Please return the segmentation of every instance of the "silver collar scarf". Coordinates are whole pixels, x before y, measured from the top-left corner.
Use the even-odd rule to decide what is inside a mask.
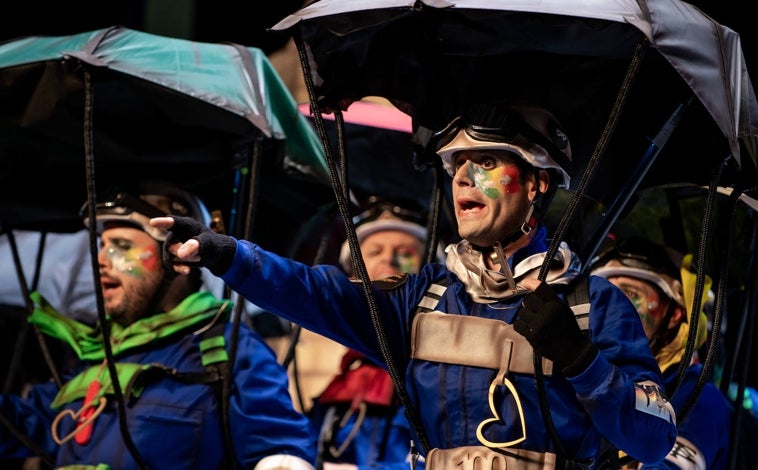
[[[492,270],[487,268],[484,262],[482,253],[474,249],[468,241],[464,240],[458,243],[449,245],[446,250],[446,266],[453,273],[465,284],[467,293],[478,303],[495,303],[523,293],[527,290],[515,283],[525,279],[536,278],[546,256],[545,252],[535,254],[528,257],[519,263],[511,270],[511,266],[502,266],[506,273]],[[567,284],[579,275],[581,263],[578,256],[573,253],[565,242],[561,242],[555,256],[551,262],[546,279],[547,284]]]

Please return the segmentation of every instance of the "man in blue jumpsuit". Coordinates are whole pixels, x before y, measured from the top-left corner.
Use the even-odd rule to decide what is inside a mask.
[[[428,263],[419,272],[372,284],[394,364],[405,374],[415,439],[428,469],[461,469],[594,467],[604,439],[642,462],[662,461],[677,439],[674,412],[660,388],[662,379],[636,312],[622,292],[603,278],[588,278],[589,314],[576,317],[562,297],[567,285],[579,275],[579,260],[564,243],[550,262],[545,283],[537,279],[547,251],[547,232],[538,222],[557,187],[568,187],[571,149],[566,136],[551,113],[536,107],[498,104],[470,106],[429,142],[452,178],[452,196],[461,242],[447,246],[445,264]],[[200,262],[255,304],[353,348],[375,361],[384,363],[364,289],[334,266],[308,266],[277,256],[250,242],[214,234],[186,218],[166,217],[150,220],[153,225],[173,232],[166,246],[178,273],[188,272],[187,262]]]
[[[0,426],[0,458],[31,457],[33,449],[23,443],[32,442],[55,468],[98,469],[197,469],[238,468],[312,470],[315,459],[315,436],[309,430],[307,418],[294,410],[288,390],[286,373],[264,341],[243,325],[240,329],[235,360],[231,365],[227,348],[231,340],[230,303],[199,289],[202,282],[197,268],[188,276],[179,276],[162,264],[161,247],[168,233],[148,225],[150,216],[172,214],[188,216],[202,224],[210,220],[202,203],[190,194],[167,184],[147,183],[134,196],[121,191],[114,200],[97,205],[96,217],[101,246],[98,261],[104,308],[110,320],[110,342],[126,411],[126,422],[120,423],[117,402],[105,358],[101,330],[59,314],[43,297],[33,294],[36,309],[29,320],[47,334],[70,344],[81,360],[60,388],[52,381],[32,388],[26,397],[0,396],[0,412],[12,426]],[[220,377],[231,374],[232,383],[227,415],[231,440],[226,442]],[[127,429],[134,448],[127,447],[122,427]]]
[[[679,364],[684,354],[689,335],[689,320],[694,302],[696,274],[691,271],[692,255],[680,256],[644,238],[633,237],[609,244],[593,265],[592,274],[604,277],[624,291],[639,313],[653,353],[663,373],[665,386],[675,410],[679,413],[690,401],[702,369],[701,365],[693,362],[686,370],[682,383],[677,390]],[[676,443],[664,460],[656,465],[644,465],[640,468],[661,468],[703,470],[727,469],[729,460],[730,436],[732,409],[727,399],[712,382],[706,382],[690,411],[678,424],[678,435]],[[694,347],[698,349],[706,342],[708,318],[702,309],[706,304],[711,281],[706,279]]]

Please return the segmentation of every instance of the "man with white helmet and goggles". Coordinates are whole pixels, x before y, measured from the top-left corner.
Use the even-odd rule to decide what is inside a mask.
[[[577,317],[564,299],[579,277],[580,259],[563,243],[552,260],[544,283],[537,278],[547,252],[547,232],[539,220],[559,185],[568,188],[571,154],[568,139],[551,113],[533,106],[502,104],[472,105],[428,142],[452,177],[452,193],[458,230],[463,240],[447,247],[445,263],[428,263],[416,274],[407,274],[372,284],[392,358],[403,375],[410,400],[409,413],[424,464],[431,469],[560,468],[590,468],[595,466],[604,439],[643,462],[662,461],[677,436],[674,412],[660,389],[661,377],[636,313],[622,293],[604,279],[593,277],[582,283],[590,301],[577,304],[582,314]],[[155,218],[150,223],[172,232],[173,240],[167,244],[178,272],[188,271],[183,263],[199,261],[253,303],[351,347],[377,362],[386,364],[374,329],[364,288],[333,266],[305,266],[266,251],[251,242],[215,234],[185,218]]]

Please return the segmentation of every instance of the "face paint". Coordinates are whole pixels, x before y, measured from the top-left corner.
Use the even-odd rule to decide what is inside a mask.
[[[154,271],[157,266],[157,257],[155,252],[151,249],[144,250],[139,248],[121,249],[116,246],[109,246],[105,251],[105,255],[109,260],[111,264],[116,271],[136,277],[141,277],[147,271]]]
[[[418,255],[414,254],[404,253],[400,253],[395,255],[395,262],[399,269],[403,273],[415,273],[418,269],[420,262]]]
[[[611,281],[615,284],[623,291],[626,296],[632,303],[635,308],[646,331],[652,331],[657,327],[659,320],[659,315],[656,315],[655,309],[659,306],[652,292],[648,292],[644,289],[635,285],[625,282]]]
[[[491,199],[499,199],[506,193],[516,193],[519,189],[519,173],[518,168],[514,165],[499,166],[491,170],[487,170],[469,161],[469,166],[467,172],[469,179],[474,182],[475,187],[481,191],[485,196]]]

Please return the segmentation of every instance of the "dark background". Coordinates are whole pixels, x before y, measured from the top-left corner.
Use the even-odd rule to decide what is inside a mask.
[[[156,34],[208,42],[233,42],[252,47],[257,47],[269,54],[284,46],[288,38],[284,34],[270,32],[266,30],[304,3],[300,0],[255,1],[226,0],[117,0],[106,2],[89,0],[72,2],[43,0],[38,0],[4,3],[4,10],[0,16],[0,41],[28,35],[60,35],[73,34],[115,25],[119,25]],[[735,0],[706,0],[691,2],[717,21],[737,31],[741,35],[745,56],[755,78],[757,37],[756,28],[750,27],[754,17],[747,10],[749,3]]]
[[[252,1],[227,0],[116,0],[107,2],[87,0],[83,1],[68,1],[33,0],[5,3],[0,17],[0,41],[31,35],[68,35],[116,25],[160,35],[206,42],[233,42],[252,47],[257,47],[269,53],[281,48],[288,39],[282,34],[265,31],[281,19],[301,6],[302,0]]]

